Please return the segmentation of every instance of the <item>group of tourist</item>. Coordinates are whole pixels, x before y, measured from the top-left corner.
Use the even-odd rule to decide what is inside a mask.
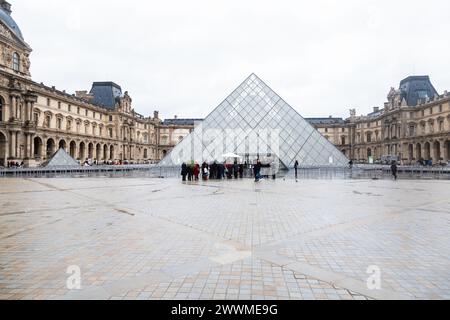
[[[256,182],[262,179],[261,172],[261,168],[265,166],[271,166],[269,165],[262,165],[259,160],[253,165],[248,165],[247,162],[239,164],[236,160],[233,164],[224,162],[222,163],[215,161],[211,163],[204,162],[201,166],[196,162],[192,161],[190,164],[182,163],[181,170],[182,181],[199,181],[200,177],[204,181],[208,180],[237,179],[243,179],[245,172],[248,172],[251,168],[252,175],[255,179]]]
[[[19,165],[19,162],[15,161],[8,161],[7,164],[7,168],[23,168],[24,166],[24,162],[22,161]]]

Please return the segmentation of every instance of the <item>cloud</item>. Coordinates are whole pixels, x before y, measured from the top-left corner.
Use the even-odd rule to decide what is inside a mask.
[[[447,32],[450,28],[448,16],[450,4],[447,0],[414,1],[332,0],[304,1],[258,1],[254,0],[200,1],[80,0],[76,2],[65,0],[13,1],[13,15],[20,26],[27,41],[34,49],[32,56],[32,73],[34,80],[68,90],[89,89],[92,81],[114,80],[131,93],[134,107],[139,113],[149,115],[156,109],[165,117],[204,117],[246,77],[253,71],[259,76],[304,116],[346,116],[349,107],[356,107],[359,113],[369,113],[373,106],[382,106],[389,88],[397,85],[401,79],[411,74],[428,74],[439,91],[450,88],[449,65],[447,55],[450,48]]]

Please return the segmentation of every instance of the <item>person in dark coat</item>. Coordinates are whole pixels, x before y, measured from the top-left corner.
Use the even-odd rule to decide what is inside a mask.
[[[235,179],[238,179],[239,171],[239,166],[237,161],[234,161],[233,170],[233,174]]]
[[[391,167],[391,172],[394,179],[395,180],[397,180],[398,169],[396,161],[393,161]]]
[[[261,178],[261,174],[260,176],[261,170],[261,161],[260,163],[259,159],[254,167],[255,182],[258,182]]]
[[[192,181],[193,180],[194,170],[194,166],[192,163],[187,166],[188,174],[188,181]]]
[[[298,168],[299,164],[297,160],[296,159],[294,166],[295,174],[295,178],[297,181],[298,177]]]
[[[188,173],[187,167],[186,163],[183,163],[181,167],[181,169],[182,181],[186,181],[186,176]]]
[[[218,170],[217,162],[215,161],[211,164],[210,168],[211,172],[210,173],[210,179],[217,179],[218,173],[217,174]]]
[[[349,163],[349,169],[352,169],[353,167],[353,163],[354,165],[353,160],[350,160]]]
[[[228,173],[227,169],[226,168],[226,162],[223,162],[221,165],[221,170],[222,178],[225,179],[226,177],[226,173]]]
[[[220,180],[224,178],[225,176],[224,177],[225,172],[225,168],[223,164],[222,163],[218,163],[220,164],[217,164],[217,179]]]

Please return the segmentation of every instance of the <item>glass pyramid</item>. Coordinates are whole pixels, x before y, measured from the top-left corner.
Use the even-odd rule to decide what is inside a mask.
[[[63,148],[60,148],[47,162],[43,164],[43,167],[79,167],[80,165],[77,161],[70,156]]]
[[[202,121],[195,126],[193,132],[180,142],[158,165],[163,166],[174,166],[193,161],[200,163],[226,160],[227,155],[231,153],[240,156],[241,162],[253,163],[257,158],[274,157],[279,158],[282,167],[293,167],[297,159],[300,167],[323,166],[346,166],[349,160],[330,142],[324,137],[288,104],[259,78],[254,74],[252,74]]]

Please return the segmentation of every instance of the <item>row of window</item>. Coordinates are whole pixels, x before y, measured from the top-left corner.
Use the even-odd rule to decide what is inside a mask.
[[[417,132],[416,125],[410,125],[408,128],[408,137],[413,137],[419,134],[423,135],[427,134],[431,134],[435,133],[435,126],[434,122],[426,122],[420,124],[420,132]],[[401,137],[401,130],[400,126],[392,126],[387,128],[386,127],[385,136],[391,139]],[[437,122],[438,124],[438,132],[445,132],[445,124],[444,120],[441,120]],[[372,142],[372,134],[373,133],[369,132],[365,134],[365,142],[369,143]],[[357,132],[356,141],[358,143],[362,143],[361,134]],[[375,132],[375,141],[380,141],[380,136],[379,138],[378,132]],[[449,126],[450,128],[450,121]]]
[[[433,122],[429,122],[428,125],[428,132],[427,131],[427,123],[424,123],[420,124],[420,134],[424,135],[428,133],[431,133],[429,134],[435,133],[435,126]],[[409,128],[409,135],[410,137],[414,137],[417,134],[415,125],[410,125]],[[445,124],[443,120],[442,120],[438,122],[438,132],[444,132],[445,130]]]
[[[84,124],[84,129],[83,133],[89,135],[91,134],[95,136],[98,134],[99,136],[103,136],[104,132],[103,129],[103,125],[94,125]],[[72,124],[73,120],[66,120],[66,128],[63,128],[63,119],[57,116],[56,121],[56,129],[61,130],[72,131]],[[44,119],[43,126],[45,128],[51,128],[51,122],[52,116],[47,114]],[[142,140],[140,132],[137,132],[137,139],[139,142],[148,143],[148,134],[142,134]],[[76,133],[82,133],[82,122],[75,122],[76,127]],[[107,134],[108,138],[114,138],[114,133],[113,128],[107,128]],[[34,118],[33,120],[37,123],[39,123],[39,114],[34,112]],[[122,129],[121,134],[123,137],[131,135],[129,131],[125,131],[125,133]],[[154,134],[152,134],[153,139],[154,141]]]
[[[361,138],[361,134],[359,133],[357,133],[356,138],[356,143],[365,143],[363,142],[369,143],[373,142],[380,141],[380,139],[379,132],[375,132],[375,133],[374,137],[373,134],[369,132],[365,134],[365,141]]]
[[[377,127],[380,125],[380,122],[378,121],[374,122],[369,122],[365,124],[365,126],[366,128]],[[357,128],[359,129],[364,127],[364,125],[362,124],[357,124]]]
[[[443,105],[438,105],[440,106],[436,106],[425,109],[420,112],[421,117],[425,117],[427,115],[432,115],[435,113],[435,109],[437,113],[442,113],[443,111]],[[379,121],[375,122],[377,123],[373,122],[374,123],[369,122],[365,124],[365,127],[370,128],[374,125],[377,126],[379,126]],[[416,112],[410,112],[410,118],[412,119],[417,118],[419,114]],[[358,129],[364,127],[364,124],[358,124],[357,127]]]
[[[426,113],[430,115],[434,114],[434,109],[436,108],[438,113],[442,113],[443,111],[443,105],[440,105],[436,107],[431,107],[427,109],[421,110],[421,117],[425,117]],[[413,112],[410,113],[410,118],[413,119],[417,116],[417,113]]]
[[[98,114],[100,120],[103,120],[103,116],[107,116],[101,113],[98,113],[96,111],[92,111],[92,118],[96,120],[97,114]],[[82,109],[81,108],[77,106],[76,109],[76,114],[80,115],[82,113]],[[58,101],[57,103],[57,107],[60,111],[62,108],[62,102]],[[53,101],[49,98],[47,98],[47,106],[51,108],[51,102]],[[84,109],[84,115],[89,118],[89,111],[88,109]],[[68,112],[72,112],[72,105],[68,104],[67,106],[67,110]],[[113,115],[108,115],[108,119],[109,123],[113,121]],[[148,129],[148,125],[144,123],[144,130]],[[120,116],[120,120],[123,121],[122,116]]]
[[[104,114],[95,112],[96,111],[92,111],[92,118],[95,119],[96,119],[98,113],[100,121],[101,120],[103,120],[103,118]],[[82,113],[82,109],[81,108],[77,106],[76,109],[76,114],[80,115]],[[60,111],[62,108],[62,104],[59,100],[57,103],[57,107]],[[68,104],[67,106],[67,110],[68,112],[72,112],[72,105]],[[89,117],[89,111],[88,109],[84,109],[84,115],[87,117]],[[49,98],[47,98],[47,106],[50,107],[51,107],[51,99]],[[113,116],[111,115],[109,115],[109,121],[112,122],[113,120]]]
[[[329,128],[324,128],[325,133],[328,133],[329,132]],[[341,128],[341,132],[345,132],[346,129],[345,128]]]

